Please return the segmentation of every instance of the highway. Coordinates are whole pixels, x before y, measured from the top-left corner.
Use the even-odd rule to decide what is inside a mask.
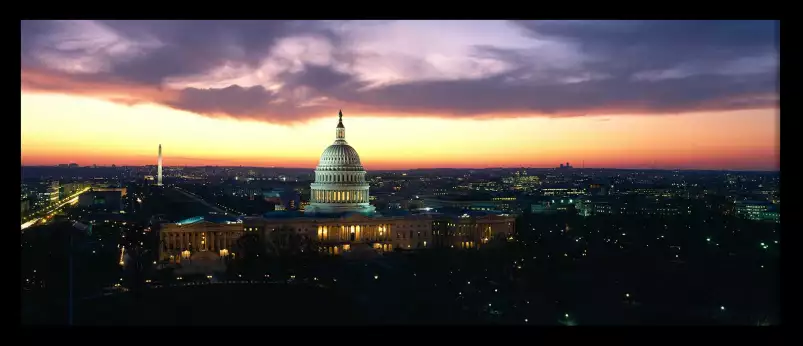
[[[88,187],[64,199],[56,205],[47,208],[43,210],[36,213],[36,215],[42,215],[40,216],[33,216],[34,218],[26,222],[21,224],[21,230],[25,231],[24,230],[36,224],[44,219],[46,220],[54,215],[64,206],[68,204],[73,204],[77,203],[79,196],[84,193],[91,189]]]

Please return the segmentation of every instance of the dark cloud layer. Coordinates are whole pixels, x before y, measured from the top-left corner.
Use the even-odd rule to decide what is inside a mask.
[[[79,38],[67,37],[57,45],[52,41],[60,23],[25,21],[21,23],[22,35],[21,56],[24,89],[83,94],[113,89],[136,91],[136,100],[154,102],[202,114],[252,118],[275,122],[292,122],[326,114],[345,105],[367,112],[448,116],[520,116],[537,115],[570,116],[590,114],[652,114],[773,107],[777,101],[778,80],[776,70],[778,54],[777,23],[770,21],[518,21],[511,24],[532,39],[561,43],[576,50],[579,62],[559,67],[542,65],[538,50],[484,46],[473,47],[474,55],[492,58],[513,68],[479,78],[447,79],[414,79],[373,87],[354,67],[365,52],[349,51],[356,42],[348,42],[328,23],[288,21],[104,21]],[[280,84],[270,90],[262,85],[228,85],[211,88],[187,87],[176,91],[165,86],[167,79],[208,74],[211,70],[227,64],[258,70],[280,39],[310,35],[329,44],[334,50],[326,60],[282,56],[285,70],[276,73],[274,82]],[[54,66],[54,56],[95,68],[91,73],[69,71],[70,66]],[[132,43],[145,42],[139,50],[131,49]]]
[[[738,58],[776,54],[779,43],[777,33],[777,23],[772,21],[733,21],[729,20],[707,21],[681,20],[654,20],[647,21],[515,21],[530,35],[537,37],[550,37],[564,39],[578,43],[586,54],[602,58],[607,67],[612,70],[635,71],[649,69],[671,68],[680,64],[693,64],[713,66]]]
[[[619,79],[608,79],[560,86],[550,85],[520,85],[512,86],[505,83],[502,77],[473,81],[434,82],[398,85],[357,94],[343,95],[355,97],[349,101],[364,104],[381,105],[395,109],[413,112],[433,112],[437,114],[453,114],[464,115],[511,111],[523,113],[539,113],[570,116],[587,114],[645,113],[673,113],[703,110],[734,110],[734,105],[739,104],[738,109],[772,106],[773,101],[765,99],[755,100],[756,104],[746,104],[738,100],[751,101],[751,96],[765,94],[774,87],[774,80],[765,76],[752,77],[746,80],[737,80],[721,76],[696,76],[683,79],[676,79],[658,83],[652,82],[636,82]]]

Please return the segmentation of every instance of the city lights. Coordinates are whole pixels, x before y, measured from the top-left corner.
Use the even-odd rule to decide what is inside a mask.
[[[225,21],[151,22],[23,20],[21,35],[21,272],[22,316],[25,324],[175,324],[200,322],[186,314],[201,310],[205,324],[356,324],[352,323],[515,324],[600,325],[655,324],[778,324],[781,305],[777,290],[780,255],[780,177],[778,132],[778,20],[669,22],[631,21],[378,21],[364,22]]]

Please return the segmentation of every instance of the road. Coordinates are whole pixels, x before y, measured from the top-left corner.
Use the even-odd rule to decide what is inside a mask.
[[[228,212],[216,206],[210,204],[196,195],[195,195],[184,190],[180,188],[175,188],[175,190],[185,195],[213,210],[218,213],[223,214],[229,213]]]
[[[36,224],[43,219],[49,218],[56,214],[62,207],[68,204],[73,204],[77,203],[79,196],[84,193],[91,189],[88,187],[64,199],[56,205],[48,208],[37,213],[38,214],[42,214],[42,216],[34,218],[26,222],[21,224],[21,231]]]

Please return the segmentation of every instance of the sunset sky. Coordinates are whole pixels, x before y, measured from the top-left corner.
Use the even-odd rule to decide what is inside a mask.
[[[81,165],[155,165],[158,144],[163,144],[165,165],[225,165],[314,167],[322,151],[334,140],[338,109],[343,110],[347,141],[358,150],[366,170],[438,167],[553,167],[564,161],[584,167],[779,170],[779,99],[777,22],[769,21],[22,21],[21,26],[21,159],[23,165],[50,165],[75,162]]]

